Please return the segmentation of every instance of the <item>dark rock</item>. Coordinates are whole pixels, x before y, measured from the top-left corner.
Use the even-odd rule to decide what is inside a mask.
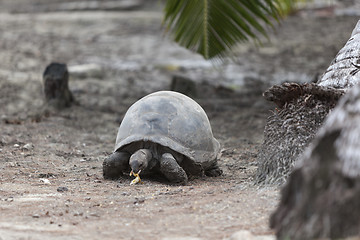
[[[134,201],[134,204],[141,204],[145,202],[145,198],[143,197],[136,197]]]
[[[66,187],[58,187],[57,190],[59,192],[64,192],[68,191],[68,188]]]
[[[40,178],[48,178],[55,177],[55,174],[51,173],[39,173],[38,176]]]

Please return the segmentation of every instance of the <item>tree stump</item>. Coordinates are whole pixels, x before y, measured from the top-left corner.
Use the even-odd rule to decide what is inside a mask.
[[[339,104],[330,114],[312,143],[299,160],[286,185],[282,191],[280,205],[270,219],[271,227],[275,229],[278,239],[289,239],[296,240],[322,238],[342,238],[360,234],[360,123],[360,85],[357,85],[340,100]]]
[[[300,85],[295,83],[286,83],[279,86],[273,86],[263,94],[266,99],[275,103],[278,107],[268,119],[264,131],[264,141],[260,149],[257,160],[258,164],[258,169],[255,178],[257,183],[266,184],[270,183],[283,184],[286,180],[298,158],[314,137],[325,118],[337,103],[339,98],[350,88],[360,82],[360,21],[359,21],[346,45],[341,49],[329,67],[317,83]]]
[[[43,74],[43,79],[45,98],[45,102],[47,106],[53,107],[57,109],[64,109],[62,108],[70,107],[74,100],[73,96],[68,87],[68,82],[69,76],[66,64],[56,63],[52,63],[47,66]]]
[[[339,98],[343,95],[344,91],[325,87],[321,87],[315,84],[306,84],[302,85],[294,84],[284,84],[280,86],[275,86],[266,91],[264,95],[267,100],[271,99],[276,102],[279,106],[267,120],[264,132],[264,141],[258,154],[258,165],[256,181],[263,184],[283,184],[286,180],[297,159],[313,138],[331,109],[334,108]]]

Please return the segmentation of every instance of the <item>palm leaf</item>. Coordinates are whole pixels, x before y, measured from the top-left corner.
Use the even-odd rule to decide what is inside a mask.
[[[167,0],[164,10],[165,12],[164,23],[176,42],[185,47],[202,55],[207,59],[218,57],[223,58],[229,49],[239,42],[252,40],[259,41],[259,35],[267,36],[266,30],[264,26],[273,26],[273,20],[279,21],[282,16],[286,15],[293,5],[296,0]]]

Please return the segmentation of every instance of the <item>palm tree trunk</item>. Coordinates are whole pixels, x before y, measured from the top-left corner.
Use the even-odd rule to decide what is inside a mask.
[[[276,183],[281,184],[285,182],[300,155],[312,140],[328,114],[335,106],[341,96],[360,81],[360,21],[359,21],[346,45],[342,48],[323,75],[317,83],[305,84],[301,85],[294,83],[285,83],[279,86],[274,86],[264,92],[264,96],[267,100],[272,101],[278,106],[271,116],[268,118],[264,133],[264,141],[259,152],[258,159],[258,168],[256,179],[258,183]]]

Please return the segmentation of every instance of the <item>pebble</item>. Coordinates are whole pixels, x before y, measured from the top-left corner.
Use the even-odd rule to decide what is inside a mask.
[[[21,146],[18,144],[14,144],[13,147],[15,148],[19,148]]]
[[[13,197],[9,197],[9,198],[4,199],[4,201],[11,202],[15,201],[14,200],[14,198]]]
[[[145,202],[145,198],[143,197],[138,197],[140,198],[135,198],[134,203],[135,204],[141,204]]]
[[[45,184],[51,184],[49,180],[45,178],[40,178],[39,181]]]
[[[12,167],[19,166],[17,163],[13,162],[9,162],[7,163],[9,167]]]
[[[22,148],[28,150],[30,150],[34,148],[33,144],[29,143],[25,144]]]
[[[39,173],[38,176],[40,178],[49,178],[54,177],[56,176],[52,173]]]
[[[40,215],[36,214],[32,215],[33,218],[40,218]]]
[[[90,216],[95,217],[100,217],[99,214],[95,213],[90,213]]]
[[[276,239],[275,236],[269,235],[257,236],[253,235],[250,231],[246,230],[241,230],[235,233],[229,238],[225,240],[274,240]]]
[[[68,191],[68,188],[66,187],[58,187],[57,190],[59,192],[63,192]]]
[[[75,216],[83,216],[83,213],[81,212],[76,212],[72,215]]]

